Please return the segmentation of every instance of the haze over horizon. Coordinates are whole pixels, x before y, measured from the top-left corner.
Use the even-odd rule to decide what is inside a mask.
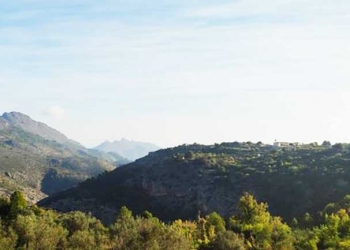
[[[271,143],[275,140],[308,142],[328,140],[332,142],[350,142],[350,119],[348,115],[350,107],[350,50],[348,46],[350,42],[350,2],[343,0],[333,2],[322,0],[302,1],[298,0],[266,1],[251,0],[239,1],[133,1],[108,1],[100,2],[85,0],[55,2],[39,0],[12,2],[0,0],[0,113],[14,111],[23,113],[38,121],[43,122],[88,147],[94,147],[106,140],[112,141],[123,138],[138,141],[150,142],[163,147],[195,142],[206,144],[227,141],[247,141]]]

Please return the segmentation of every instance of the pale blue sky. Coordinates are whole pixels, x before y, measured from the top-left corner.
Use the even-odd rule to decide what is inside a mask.
[[[327,140],[334,142],[350,142],[350,32],[350,1],[301,0],[171,1],[112,1],[68,0],[56,1],[38,0],[6,1],[0,0],[0,112],[18,111],[44,122],[89,147],[94,146],[107,139],[114,140],[124,137],[135,140],[147,141],[166,146],[196,142],[205,144],[226,141],[262,141],[270,144],[274,140],[307,142]]]

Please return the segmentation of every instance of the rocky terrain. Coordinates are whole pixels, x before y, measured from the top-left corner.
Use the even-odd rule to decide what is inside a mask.
[[[0,118],[0,193],[7,195],[18,189],[23,191],[29,201],[34,202],[50,194],[69,188],[73,187],[80,182],[105,171],[113,169],[126,160],[115,154],[107,154],[93,150],[87,149],[78,143],[69,139],[61,133],[42,123],[32,120],[29,116],[16,112],[4,113]]]

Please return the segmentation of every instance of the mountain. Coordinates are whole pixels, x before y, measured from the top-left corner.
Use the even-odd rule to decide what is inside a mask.
[[[86,179],[115,168],[121,158],[116,155],[111,155],[87,149],[80,144],[74,141],[69,139],[61,133],[43,123],[32,120],[29,116],[16,112],[4,113],[0,118],[0,194],[8,195],[18,189],[22,190],[25,194],[28,200],[34,202],[48,195],[74,186]]]
[[[106,160],[107,161],[116,163],[117,166],[120,166],[125,165],[131,162],[130,160],[114,152],[110,152],[106,153],[96,149],[88,149],[88,154],[95,157]]]
[[[64,135],[58,131],[50,127],[43,123],[32,120],[29,116],[18,112],[13,112],[7,113],[5,112],[0,118],[9,124],[15,127],[32,134],[37,135],[45,139],[55,141],[59,143],[65,144],[69,144],[72,146],[83,147],[78,143],[69,139]]]
[[[234,142],[218,144],[207,146],[195,144],[160,150],[104,175],[84,182],[75,188],[59,193],[42,201],[38,204],[62,211],[81,210],[92,213],[104,221],[109,222],[113,221],[116,212],[120,207],[125,205],[137,214],[147,210],[164,220],[196,218],[198,214],[205,214],[216,211],[225,216],[233,214],[236,208],[239,197],[246,192],[254,194],[259,200],[268,202],[270,211],[274,214],[281,216],[288,221],[295,217],[301,217],[305,212],[315,213],[323,208],[326,204],[339,200],[350,192],[350,144],[339,144],[318,146],[314,144],[304,145],[291,144],[281,147],[274,147],[270,145]]]
[[[113,152],[118,154],[132,161],[137,160],[135,159],[141,158],[147,155],[148,153],[156,151],[160,149],[161,148],[151,143],[132,141],[123,138],[119,141],[116,141],[112,142],[106,141],[100,145],[94,148],[96,149],[107,153],[109,152]]]

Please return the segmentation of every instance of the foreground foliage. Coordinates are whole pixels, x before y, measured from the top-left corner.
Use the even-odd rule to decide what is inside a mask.
[[[279,250],[298,249],[302,250],[325,249],[350,249],[350,196],[346,196],[343,200],[335,204],[329,204],[319,215],[320,222],[317,226],[309,213],[298,221],[294,218],[292,227],[283,222],[281,218],[273,216],[269,213],[267,204],[257,202],[252,195],[246,193],[239,200],[236,212],[231,217],[224,219],[218,213],[214,212],[203,217],[198,216],[197,220],[190,221],[176,220],[169,223],[164,223],[147,211],[138,216],[133,216],[132,212],[125,207],[121,208],[113,224],[106,226],[90,214],[86,214],[78,211],[66,213],[60,213],[50,210],[45,210],[36,206],[28,207],[22,194],[16,190],[9,200],[5,198],[0,199],[0,243],[1,249],[41,249],[45,250],[56,249],[113,249],[117,250],[158,249],[174,249],[229,250],[260,249],[264,250],[275,249]]]

